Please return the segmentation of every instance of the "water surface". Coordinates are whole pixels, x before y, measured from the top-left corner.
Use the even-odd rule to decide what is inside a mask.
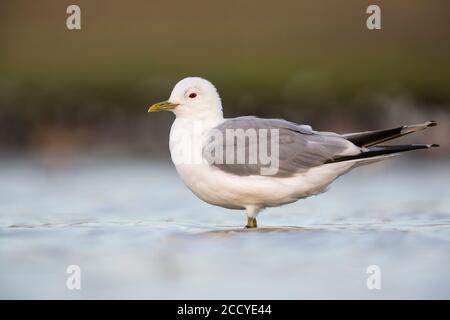
[[[66,299],[93,298],[180,298],[244,298],[280,299],[343,298],[377,299],[382,298],[450,298],[450,167],[447,162],[408,162],[405,157],[369,167],[359,168],[336,181],[327,193],[279,208],[267,209],[259,217],[260,230],[243,230],[246,220],[244,212],[214,207],[201,202],[182,184],[171,165],[138,160],[82,159],[69,164],[56,165],[29,159],[3,159],[0,164],[0,298],[61,298]],[[67,290],[67,265],[78,265],[81,269],[81,290]],[[378,265],[381,269],[381,290],[367,290],[368,265]]]

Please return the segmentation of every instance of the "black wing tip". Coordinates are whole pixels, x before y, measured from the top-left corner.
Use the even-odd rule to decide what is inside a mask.
[[[325,163],[330,163],[346,161],[351,160],[358,160],[367,159],[379,156],[402,153],[403,152],[421,149],[425,149],[435,147],[439,147],[439,144],[412,144],[408,145],[378,145],[371,148],[356,155],[344,156],[339,156],[335,158],[327,160]]]
[[[437,126],[437,122],[432,120],[430,121],[428,121],[427,126],[428,127],[432,127]]]

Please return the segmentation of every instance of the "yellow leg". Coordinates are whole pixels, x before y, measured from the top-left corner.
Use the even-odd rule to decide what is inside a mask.
[[[247,223],[246,228],[257,228],[257,221],[255,217],[248,217],[248,219]]]

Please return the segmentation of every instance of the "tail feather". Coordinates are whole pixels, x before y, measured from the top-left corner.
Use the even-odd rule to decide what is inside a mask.
[[[333,163],[345,161],[362,160],[371,158],[384,156],[397,154],[403,152],[420,149],[427,149],[433,147],[440,147],[436,144],[412,144],[410,145],[391,145],[381,146],[381,145],[365,149],[364,151],[356,155],[343,156],[339,156],[329,160],[324,163]]]
[[[342,135],[342,136],[356,145],[360,147],[368,147],[376,145],[380,143],[400,137],[417,131],[426,129],[426,128],[435,126],[438,124],[434,121],[429,121],[420,124],[408,125],[390,129],[382,130],[370,131],[355,133],[351,133]]]

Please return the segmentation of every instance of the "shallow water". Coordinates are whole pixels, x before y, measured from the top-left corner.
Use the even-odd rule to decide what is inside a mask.
[[[246,219],[244,213],[211,206],[200,201],[185,188],[170,165],[134,160],[79,160],[69,164],[56,165],[34,160],[3,159],[0,163],[0,298],[61,298],[66,299],[91,298],[265,298],[269,299],[350,298],[450,298],[450,162],[435,162],[411,163],[404,157],[368,167],[359,168],[336,181],[327,193],[279,208],[268,209],[259,216],[259,230],[243,230]],[[81,269],[81,290],[70,290],[66,288],[67,265],[78,265]],[[366,285],[368,265],[379,265],[381,272],[381,290],[369,290]]]

